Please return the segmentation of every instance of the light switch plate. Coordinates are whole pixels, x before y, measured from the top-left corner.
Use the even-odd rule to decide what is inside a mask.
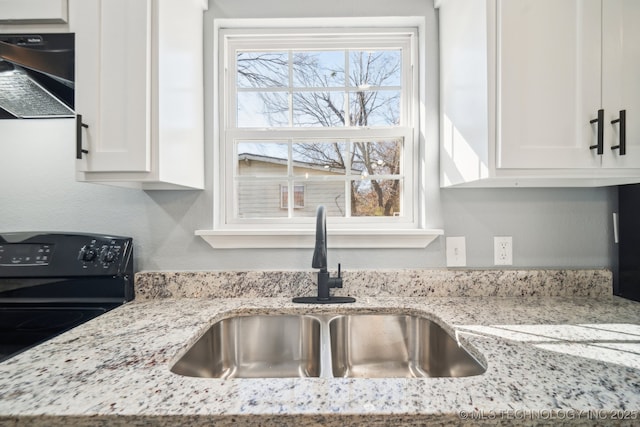
[[[466,242],[464,236],[459,236],[455,237],[446,237],[446,261],[447,267],[462,267],[466,266]]]

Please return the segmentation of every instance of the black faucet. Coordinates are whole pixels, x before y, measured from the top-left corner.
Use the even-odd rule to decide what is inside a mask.
[[[344,303],[355,302],[355,298],[349,297],[338,297],[330,295],[330,288],[342,288],[343,284],[340,265],[338,264],[338,277],[331,277],[327,269],[327,245],[326,218],[325,207],[321,205],[317,207],[316,218],[316,233],[315,246],[312,261],[312,267],[320,269],[317,275],[317,297],[299,297],[293,298],[293,302],[300,303],[317,303],[321,304]]]

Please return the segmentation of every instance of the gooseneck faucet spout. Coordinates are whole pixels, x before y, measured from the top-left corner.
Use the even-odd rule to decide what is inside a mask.
[[[327,271],[327,254],[326,231],[326,216],[325,207],[321,205],[317,207],[316,218],[316,229],[315,246],[312,261],[312,267]]]
[[[330,300],[330,288],[342,288],[342,279],[340,273],[340,264],[339,269],[338,276],[334,278],[331,277],[327,269],[327,261],[326,216],[325,207],[321,205],[317,207],[316,220],[316,235],[314,252],[312,260],[312,267],[320,269],[317,280],[318,292],[318,300]]]
[[[320,270],[317,274],[317,297],[299,297],[293,298],[293,302],[300,303],[318,303],[323,304],[355,302],[355,298],[349,297],[336,297],[330,295],[330,288],[342,288],[343,284],[340,265],[338,264],[338,277],[331,277],[327,268],[327,241],[326,218],[325,207],[321,205],[317,207],[316,218],[316,231],[315,244],[312,262],[312,267]]]

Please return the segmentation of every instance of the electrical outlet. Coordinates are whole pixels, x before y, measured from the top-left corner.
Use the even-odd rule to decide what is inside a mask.
[[[464,235],[459,237],[446,237],[446,261],[447,267],[462,267],[466,266],[466,245]]]
[[[513,248],[512,236],[494,236],[494,265],[513,265],[513,256],[512,252]]]

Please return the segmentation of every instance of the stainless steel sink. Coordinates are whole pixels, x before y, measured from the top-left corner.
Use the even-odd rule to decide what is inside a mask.
[[[386,378],[393,377],[462,377],[482,374],[487,369],[471,355],[439,325],[423,317],[387,314],[379,315],[346,315],[333,318],[330,323],[332,374],[337,377]]]
[[[187,376],[219,378],[263,378],[286,377],[318,377],[320,373],[320,337],[321,325],[318,319],[302,315],[256,315],[227,318],[216,323],[202,335],[171,369],[174,373]]]
[[[483,374],[486,368],[439,325],[424,317],[404,314],[324,314],[320,315],[259,315],[231,317],[217,322],[202,335],[171,368],[172,372],[186,376],[220,378],[353,377],[368,378],[415,377],[459,377]]]

